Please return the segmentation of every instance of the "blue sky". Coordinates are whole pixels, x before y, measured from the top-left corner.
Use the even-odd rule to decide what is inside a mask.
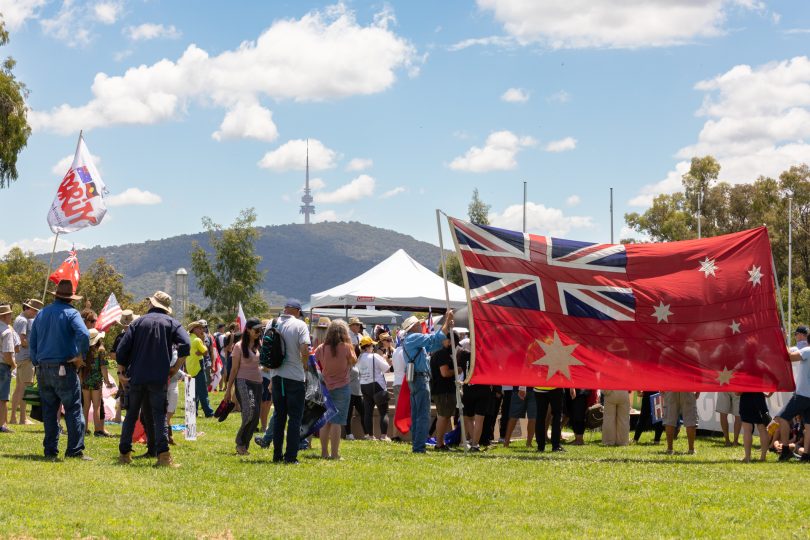
[[[523,180],[528,181],[530,231],[584,240],[609,241],[608,190],[614,187],[616,237],[622,236],[623,212],[643,210],[655,194],[675,191],[692,155],[713,154],[721,161],[721,179],[744,183],[810,160],[810,3],[745,0],[672,0],[667,2],[563,0],[497,0],[321,3],[317,2],[108,0],[0,0],[12,43],[0,51],[17,59],[16,75],[28,85],[33,133],[19,160],[20,179],[0,195],[6,225],[0,233],[0,253],[15,245],[46,252],[52,239],[45,217],[81,128],[109,190],[109,212],[101,225],[64,236],[65,241],[87,246],[135,242],[200,231],[202,215],[227,225],[246,206],[256,206],[260,225],[302,222],[297,208],[304,176],[302,142],[309,137],[317,219],[358,221],[396,230],[436,244],[435,208],[463,217],[473,188],[477,187],[499,226],[520,228]]]

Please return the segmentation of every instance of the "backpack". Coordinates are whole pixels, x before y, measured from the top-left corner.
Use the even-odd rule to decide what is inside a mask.
[[[271,324],[266,328],[262,338],[260,350],[260,357],[259,362],[262,367],[273,369],[277,369],[281,367],[285,357],[285,347],[283,339],[277,328],[277,319],[273,319]]]

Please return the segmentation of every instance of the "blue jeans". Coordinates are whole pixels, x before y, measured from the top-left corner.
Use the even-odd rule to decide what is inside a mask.
[[[166,421],[167,399],[167,389],[168,383],[156,384],[129,384],[130,405],[123,423],[119,447],[120,454],[125,454],[132,451],[132,438],[139,411],[144,408],[145,416],[151,416],[151,421],[144,422],[144,428],[153,430],[152,441],[153,439],[156,454],[164,453],[169,451]],[[147,400],[149,406],[145,407]]]
[[[409,384],[410,388],[410,399],[412,424],[411,428],[412,444],[412,451],[416,453],[424,453],[426,450],[426,441],[428,437],[430,422],[430,410],[431,400],[429,382],[429,378],[427,374],[415,373],[413,383]]]
[[[59,375],[60,364],[40,364],[37,370],[37,377],[41,403],[45,435],[43,443],[45,456],[58,456],[59,428],[58,414],[60,403],[64,408],[68,439],[65,455],[69,457],[82,455],[84,448],[84,438],[86,426],[82,408],[82,399],[80,379],[76,370],[72,364],[64,366],[65,374]]]
[[[209,403],[208,390],[208,383],[206,379],[205,369],[203,368],[195,377],[195,415],[198,405],[202,407],[205,417],[211,417],[214,412]]]
[[[272,380],[272,395],[275,409],[273,427],[274,461],[281,461],[284,438],[285,424],[287,429],[287,447],[282,459],[286,462],[296,462],[300,441],[300,429],[305,403],[305,382],[274,376]]]

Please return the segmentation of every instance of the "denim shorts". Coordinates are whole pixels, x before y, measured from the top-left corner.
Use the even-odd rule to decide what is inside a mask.
[[[517,390],[513,391],[509,417],[516,419],[524,418],[528,417],[529,421],[536,419],[536,407],[534,393],[530,388],[526,393],[525,399],[520,399],[519,393]]]
[[[804,424],[810,424],[810,397],[794,394],[785,406],[778,416],[791,423],[794,416],[801,415]]]
[[[342,425],[346,424],[351,398],[351,393],[349,384],[344,386],[335,388],[329,390],[329,394],[332,401],[337,410],[337,414],[328,421],[333,424]]]
[[[11,382],[11,368],[8,364],[4,363],[0,363],[0,401],[9,401]]]

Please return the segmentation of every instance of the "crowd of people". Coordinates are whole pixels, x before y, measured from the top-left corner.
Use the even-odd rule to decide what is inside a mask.
[[[355,440],[352,420],[356,412],[362,438],[401,442],[406,436],[390,425],[389,408],[398,402],[405,380],[409,389],[411,450],[423,454],[429,446],[442,453],[456,444],[474,453],[494,444],[509,446],[519,421],[526,419],[526,445],[540,451],[564,452],[563,426],[573,430],[572,445],[584,445],[586,427],[601,427],[603,446],[631,445],[631,391],[467,384],[470,365],[470,337],[454,328],[454,312],[448,311],[436,332],[426,331],[426,322],[414,316],[405,319],[396,333],[381,325],[368,333],[362,320],[317,318],[311,334],[299,301],[289,298],[277,319],[247,318],[243,326],[219,324],[212,334],[206,320],[194,321],[185,328],[172,316],[171,297],[160,290],[149,298],[150,310],[140,316],[126,309],[119,320],[121,330],[108,353],[103,346],[105,333],[94,329],[98,316],[89,306],[80,312],[71,304],[80,299],[69,280],[60,281],[53,302],[46,306],[37,299],[25,300],[16,319],[9,304],[0,304],[0,433],[13,433],[9,424],[31,424],[23,396],[36,380],[45,434],[43,444],[45,457],[57,459],[60,434],[67,434],[66,458],[86,459],[85,435],[110,438],[105,422],[104,389],[117,388],[115,422],[122,422],[118,460],[122,465],[133,462],[133,436],[139,419],[146,435],[147,452],[159,466],[177,467],[169,448],[174,445],[171,424],[179,402],[179,380],[195,385],[195,412],[208,418],[238,409],[242,419],[235,434],[235,454],[247,455],[252,442],[261,448],[273,447],[273,462],[298,463],[298,451],[309,446],[301,430],[306,405],[307,373],[315,369],[334,410],[317,433],[324,459],[340,459],[341,440]],[[772,420],[764,392],[719,393],[716,402],[726,446],[737,445],[742,432],[745,462],[751,460],[754,430],[759,434],[761,461],[773,450],[782,462],[794,458],[810,462],[810,351],[807,326],[797,327],[789,359],[798,364],[797,391]],[[662,392],[663,410],[661,421],[653,422],[652,398],[659,392],[643,391],[632,442],[638,443],[644,431],[653,430],[656,445],[665,433],[666,453],[673,453],[673,442],[683,428],[689,454],[695,454],[698,392]],[[276,366],[265,366],[262,357],[269,336],[278,336],[282,353]],[[209,390],[223,392],[222,403],[215,413],[209,399]],[[109,368],[111,359],[117,368],[117,385]],[[392,392],[385,376],[393,371]],[[467,441],[458,435],[463,422]],[[12,376],[17,377],[14,392],[10,392]]]

